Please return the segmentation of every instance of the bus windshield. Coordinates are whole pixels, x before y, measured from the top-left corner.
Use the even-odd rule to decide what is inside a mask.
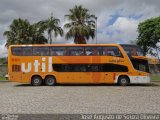
[[[144,56],[144,53],[143,53],[141,48],[140,47],[136,45],[122,44],[121,45],[126,52],[129,56]]]
[[[140,59],[131,58],[131,61],[135,69],[141,71],[145,72],[149,72],[148,60]]]

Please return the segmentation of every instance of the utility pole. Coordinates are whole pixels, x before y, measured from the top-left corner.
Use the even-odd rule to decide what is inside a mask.
[[[50,32],[50,39],[49,43],[52,44],[52,37]],[[52,23],[53,17],[53,12],[51,12],[51,17],[50,18]]]
[[[96,23],[96,27],[95,34],[96,38],[95,36],[96,40],[96,45],[97,43],[97,19],[99,18],[95,17]]]

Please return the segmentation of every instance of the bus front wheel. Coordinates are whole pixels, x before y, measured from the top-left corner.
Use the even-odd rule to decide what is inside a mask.
[[[52,76],[47,76],[45,79],[45,85],[50,86],[52,86],[56,84],[56,79]]]
[[[42,78],[39,76],[36,76],[32,77],[31,85],[32,84],[34,86],[38,86],[42,85]]]
[[[122,86],[127,86],[130,82],[128,77],[126,76],[120,76],[118,80],[118,84]]]

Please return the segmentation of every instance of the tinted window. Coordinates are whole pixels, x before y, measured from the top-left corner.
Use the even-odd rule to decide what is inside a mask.
[[[143,60],[137,59],[132,58],[131,61],[135,69],[138,70],[146,72],[150,72],[149,71],[148,61],[147,60]]]
[[[84,47],[68,47],[67,51],[68,53],[68,55],[73,56],[79,56],[84,55]]]
[[[110,46],[105,46],[107,47],[103,47],[103,55],[110,56],[122,57],[122,55],[118,47]]]
[[[121,45],[129,56],[144,56],[144,53],[143,53],[141,48],[135,45]]]
[[[21,66],[19,65],[12,65],[12,72],[20,72],[21,70]]]
[[[137,49],[137,55],[140,56],[144,56],[144,54],[140,48],[138,46]]]
[[[87,66],[87,71],[90,72],[95,72],[102,71],[100,66],[102,65],[90,64],[88,65]]]
[[[23,50],[23,56],[32,56],[32,48],[30,47],[24,47]]]
[[[49,47],[33,47],[33,55],[38,56],[48,56],[49,54]]]
[[[53,64],[53,69],[58,72],[128,72],[128,68],[126,66],[113,64]]]
[[[97,55],[103,55],[103,47],[97,47]]]
[[[102,68],[101,67],[102,71],[107,72],[128,72],[128,67],[122,65],[112,64],[105,64],[101,66]]]
[[[136,48],[131,47],[127,46],[123,48],[125,49],[123,50],[125,50],[127,54],[133,56],[131,55],[136,56],[137,56],[136,50],[137,52]]]
[[[22,48],[20,47],[13,47],[11,50],[13,55],[21,56],[22,54]]]
[[[85,54],[88,56],[92,56],[97,55],[97,49],[96,48],[98,47],[85,47]]]
[[[64,47],[52,47],[51,46],[50,51],[51,56],[65,56],[66,54],[66,48]]]

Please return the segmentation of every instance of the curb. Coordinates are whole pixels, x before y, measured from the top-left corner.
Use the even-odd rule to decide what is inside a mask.
[[[0,82],[11,82],[8,80],[0,80]]]
[[[160,82],[160,80],[153,80],[150,82]]]

